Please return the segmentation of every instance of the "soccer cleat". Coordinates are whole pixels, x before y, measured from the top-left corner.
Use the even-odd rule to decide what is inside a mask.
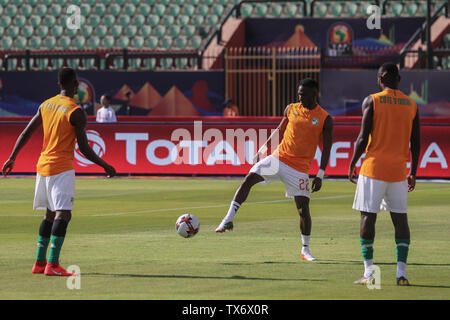
[[[46,269],[47,262],[45,261],[36,261],[33,266],[32,271],[33,274],[40,274],[44,273],[45,267]]]
[[[76,276],[79,274],[67,272],[66,270],[59,265],[59,263],[47,263],[47,265],[45,269],[44,274],[48,276]]]
[[[232,231],[233,229],[233,222],[231,221],[227,221],[229,222],[222,221],[220,225],[216,228],[215,232],[218,233],[222,233],[226,231]]]
[[[313,261],[317,260],[316,258],[312,256],[310,252],[302,252],[301,256],[302,260],[307,261]]]
[[[397,285],[400,286],[410,286],[409,282],[406,278],[402,276],[402,277],[397,278]]]
[[[371,275],[367,277],[364,276],[358,280],[354,282],[354,284],[359,285],[363,285],[374,284],[375,280],[373,276],[374,275]]]

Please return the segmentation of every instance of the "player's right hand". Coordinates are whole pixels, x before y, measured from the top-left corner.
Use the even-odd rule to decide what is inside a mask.
[[[2,169],[2,173],[5,178],[12,170],[14,166],[14,160],[10,159],[9,159],[3,164]]]
[[[104,168],[105,172],[107,176],[107,178],[110,178],[115,176],[116,175],[116,171],[115,168],[109,165],[106,165]]]
[[[352,164],[351,164],[349,168],[348,177],[351,182],[355,184],[357,183],[355,179],[356,178],[358,177],[357,170],[356,166]]]

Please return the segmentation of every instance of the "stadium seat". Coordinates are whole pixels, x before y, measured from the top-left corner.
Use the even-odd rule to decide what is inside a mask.
[[[114,0],[114,2],[120,6],[123,6],[126,2],[128,0]]]
[[[444,40],[444,45],[446,48],[450,48],[450,33],[447,33],[444,37],[443,42]]]
[[[314,5],[314,16],[318,17],[322,17],[326,16],[327,12],[327,6],[323,3],[317,3],[317,1]]]
[[[43,25],[42,25],[38,27],[36,31],[36,35],[40,37],[41,38],[45,38],[47,36],[48,32],[48,27]]]
[[[201,16],[205,16],[208,15],[209,10],[208,6],[204,5],[200,5],[197,9],[197,14]]]
[[[115,3],[111,5],[110,5],[108,9],[108,13],[113,16],[116,17],[120,14],[121,9],[119,5]]]
[[[208,15],[206,18],[206,22],[208,26],[214,27],[218,25],[219,19],[216,15]]]
[[[66,35],[71,38],[73,38],[78,35],[78,31],[77,29],[73,29],[65,28],[65,35]]]
[[[142,4],[140,4],[137,9],[138,13],[144,16],[148,16],[150,14],[151,8],[150,6],[144,3]]]
[[[418,11],[418,7],[416,3],[406,3],[405,7],[405,11],[408,16],[414,16],[416,15]]]
[[[128,38],[132,38],[136,35],[137,31],[137,27],[133,25],[128,25],[130,26],[126,26],[124,32],[125,36],[130,37]]]
[[[243,18],[251,16],[253,9],[253,8],[250,4],[244,3],[245,4],[241,5],[241,15]]]
[[[121,49],[126,49],[128,47],[129,43],[129,38],[124,36],[121,36],[117,41],[117,46]]]
[[[144,25],[145,23],[145,18],[144,16],[139,14],[139,15],[134,16],[132,20],[132,24],[136,26],[136,27],[140,27]]]
[[[390,13],[394,16],[400,16],[403,11],[403,5],[401,3],[395,2],[397,3],[393,3],[390,8]]]
[[[93,12],[94,14],[100,16],[98,17],[103,17],[105,15],[106,9],[105,5],[101,3],[97,4],[96,4],[93,10]]]
[[[83,25],[85,26],[82,26],[80,30],[83,37],[87,38],[91,36],[93,29],[92,27],[88,25]]]
[[[173,38],[179,37],[178,36],[180,33],[180,27],[177,25],[173,25],[169,27],[168,31],[168,35]]]
[[[39,0],[27,0],[27,2],[26,0],[27,4],[33,7],[37,5],[38,1]],[[6,2],[9,0],[5,0]]]
[[[12,48],[13,42],[13,41],[10,37],[6,36],[7,37],[2,37],[1,42],[1,46],[4,50],[8,50]]]
[[[25,4],[27,5],[22,5],[20,8],[20,14],[26,17],[32,16],[31,15],[33,10],[32,6]]]
[[[168,28],[174,25],[175,18],[172,16],[164,16],[162,19],[162,24],[167,28]]]
[[[0,19],[0,26],[4,28],[6,28],[10,26],[12,19],[8,16],[1,16]]]
[[[188,16],[182,15],[180,15],[177,19],[177,23],[180,27],[184,27],[188,25],[189,24],[189,20],[190,20]]]
[[[32,27],[35,28],[39,27],[41,22],[41,18],[38,16],[34,15],[29,18],[29,22]]]
[[[52,16],[46,16],[44,20],[44,24],[48,27],[51,28],[55,26],[56,22],[56,18]]]
[[[58,46],[63,49],[67,49],[70,48],[71,42],[70,38],[67,36],[61,36],[58,40]]]
[[[187,66],[188,62],[187,58],[178,58],[180,59],[175,59],[175,65],[177,68],[178,69],[185,69]]]
[[[160,64],[161,68],[165,69],[169,69],[172,68],[173,64],[173,59],[171,58],[163,58],[160,60]]]
[[[120,15],[117,20],[117,22],[120,26],[125,27],[129,25],[130,23],[130,17],[127,15]]]
[[[84,37],[82,36],[78,36],[73,39],[73,44],[76,49],[83,49],[85,45],[85,41],[86,42]]]
[[[24,27],[26,23],[26,18],[23,16],[16,16],[13,20],[15,26],[16,26],[20,28]]]
[[[122,27],[118,25],[115,25],[110,28],[110,34],[115,38],[119,38],[117,37],[121,36],[122,32]]]
[[[149,37],[151,35],[152,29],[151,27],[147,25],[144,25],[140,27],[139,31],[141,36],[145,38]]]
[[[29,45],[31,49],[39,49],[41,46],[41,38],[36,36],[32,37],[29,41]],[[6,37],[5,39],[7,39]]]
[[[265,17],[267,15],[268,9],[267,5],[263,3],[259,3],[261,4],[257,4],[255,10],[255,15],[259,17]]]
[[[49,36],[44,39],[44,44],[45,48],[50,49],[54,49],[56,45],[56,41],[55,37],[51,36]]]
[[[25,38],[29,38],[33,35],[34,31],[34,28],[31,26],[27,25],[22,28],[21,29],[21,33]],[[4,33],[0,31],[0,34]]]
[[[221,17],[224,13],[225,9],[224,11],[224,6],[221,4],[217,4],[212,7],[212,14],[217,15],[215,16]]]
[[[61,15],[62,11],[62,10],[61,6],[57,4],[53,4],[50,8],[50,14],[54,17],[59,17]]]
[[[337,17],[341,16],[342,10],[342,5],[339,3],[333,3],[330,5],[330,9],[329,11],[332,16]]]
[[[166,28],[162,25],[158,25],[158,27],[157,25],[155,29],[154,27],[154,34],[158,39],[162,38],[165,34],[166,32]]]
[[[150,36],[144,40],[144,46],[149,49],[153,49],[157,48],[158,44],[158,38],[154,37],[155,36]]]
[[[168,36],[164,36],[160,41],[160,46],[164,49],[170,49],[172,45],[172,38]]]
[[[344,11],[347,16],[354,17],[357,13],[358,9],[358,5],[354,3],[350,2],[346,2],[348,3],[345,3]]]
[[[55,36],[53,37],[58,38],[62,36],[64,30],[62,29],[64,28],[58,25],[57,25],[52,28],[51,27],[51,32],[52,36]]]
[[[174,4],[170,5],[170,6],[168,10],[168,13],[169,15],[174,17],[178,16],[181,10],[179,6]]]
[[[67,66],[71,68],[77,69],[79,66],[79,59],[67,59]]]
[[[114,42],[114,37],[110,36],[105,36],[102,40],[102,46],[105,48],[113,48],[114,44],[115,40]]]
[[[160,17],[163,16],[164,16],[166,8],[164,5],[160,4],[154,6],[153,13]]]
[[[160,19],[159,16],[155,15],[149,15],[147,21],[148,25],[152,27],[156,27],[159,23]]]
[[[52,6],[53,2],[53,0],[41,0],[42,4],[48,7]]]
[[[115,16],[109,14],[105,16],[102,21],[105,26],[108,27],[112,27],[115,23]]]
[[[133,37],[132,40],[131,46],[134,48],[139,49],[143,48],[144,44],[144,38],[140,36],[135,36],[137,37]]]
[[[5,12],[7,16],[11,17],[15,17],[17,15],[18,11],[17,7],[14,5],[8,5],[6,8]]]
[[[91,10],[91,6],[86,3],[83,3],[80,7],[80,11],[81,15],[86,17],[90,15]]]
[[[132,17],[135,13],[136,11],[136,7],[132,4],[127,4],[124,8],[124,13],[128,16]]]
[[[196,30],[194,26],[192,25],[188,25],[183,28],[183,32],[184,34],[187,38],[191,38],[195,33]]]
[[[40,4],[35,7],[35,9],[34,14],[41,17],[45,16],[45,15],[47,11],[47,7],[45,5],[41,4]]]
[[[94,32],[96,36],[98,36],[100,38],[104,38],[106,35],[108,30],[104,25],[100,25],[96,27]]]
[[[15,39],[19,34],[20,29],[18,27],[14,26],[10,26],[7,30],[7,36],[12,37],[10,38]]]
[[[202,41],[201,37],[196,35],[197,36],[193,36],[190,41],[190,47],[194,49],[199,49],[201,45]]]
[[[182,10],[183,14],[189,17],[192,17],[194,14],[195,10],[194,6],[190,5],[185,5]]]
[[[204,17],[202,16],[197,15],[192,18],[191,22],[195,27],[199,27],[203,26],[204,22]]]
[[[93,37],[88,38],[87,43],[88,48],[91,49],[98,49],[100,45],[100,41],[99,37],[95,36],[91,36]]]
[[[295,17],[297,13],[297,6],[293,4],[289,4],[289,3],[285,5],[285,10],[284,10],[287,17]]]
[[[14,45],[16,49],[23,50],[27,48],[27,42],[26,38],[22,37],[23,36],[18,36],[14,41]]]
[[[187,40],[186,37],[182,36],[181,36],[175,39],[175,47],[178,49],[186,49],[187,44]]]

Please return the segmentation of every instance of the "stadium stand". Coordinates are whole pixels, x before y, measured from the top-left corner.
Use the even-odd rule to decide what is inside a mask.
[[[132,51],[154,50],[159,51],[202,51],[228,15],[234,18],[288,18],[311,17],[327,18],[368,16],[367,8],[372,4],[379,4],[382,8],[382,15],[388,17],[411,17],[424,16],[426,12],[426,1],[318,1],[314,0],[294,1],[188,0],[140,0],[70,0],[0,0],[0,45],[2,52],[0,59],[4,58],[6,53],[22,52],[26,50],[39,50],[43,52],[70,52],[97,51],[104,55],[108,52],[126,49]],[[188,61],[175,59],[176,63],[168,63],[169,57],[161,63],[153,59],[131,59],[127,67],[136,67],[151,68],[155,66],[174,68],[185,68],[197,65],[194,58]],[[72,29],[67,26],[67,9],[69,4],[78,5],[80,12],[80,30]],[[49,64],[48,60],[40,59],[32,68],[39,69],[55,68],[61,64],[55,59]],[[96,67],[92,60],[72,59],[70,65],[87,69]],[[449,65],[447,57],[435,59],[436,65],[445,70]],[[124,66],[123,58],[116,58],[110,67],[119,68]],[[21,62],[10,60],[7,66],[8,70],[17,68]],[[432,11],[446,1],[432,0]],[[229,14],[236,4],[238,9]],[[103,58],[100,67],[105,67],[105,62]],[[449,35],[443,38],[448,42]],[[439,14],[445,14],[443,9]]]

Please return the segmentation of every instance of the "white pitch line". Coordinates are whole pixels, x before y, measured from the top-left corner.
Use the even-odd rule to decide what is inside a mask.
[[[222,204],[218,205],[200,206],[190,207],[186,207],[170,208],[162,209],[144,210],[138,211],[120,212],[116,213],[96,214],[90,216],[110,216],[130,214],[149,213],[161,212],[172,211],[181,211],[195,209],[219,208],[222,207],[229,207],[229,204]],[[282,199],[280,200],[259,201],[255,202],[246,202],[245,205],[258,204],[274,203],[294,201],[291,199]],[[337,199],[344,198],[353,197],[353,195],[341,195],[339,196],[332,196],[312,199],[312,200],[329,199]]]

